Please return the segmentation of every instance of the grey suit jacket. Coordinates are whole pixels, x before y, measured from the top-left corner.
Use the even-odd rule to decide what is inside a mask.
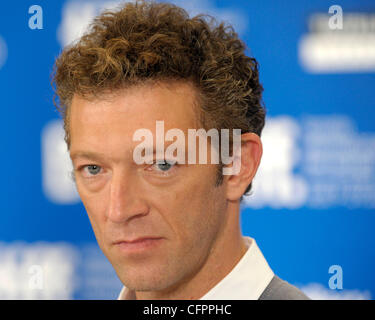
[[[275,275],[269,284],[259,298],[259,300],[311,300],[303,292],[294,286],[276,276]]]

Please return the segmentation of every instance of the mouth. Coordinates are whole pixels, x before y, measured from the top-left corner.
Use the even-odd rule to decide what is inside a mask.
[[[142,238],[138,238],[130,240],[122,240],[114,242],[114,246],[118,248],[121,252],[126,254],[137,253],[147,251],[151,251],[149,250],[153,249],[161,243],[164,238],[160,237],[140,237]]]

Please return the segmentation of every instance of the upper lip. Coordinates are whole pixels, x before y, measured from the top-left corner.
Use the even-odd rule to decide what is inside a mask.
[[[160,239],[163,237],[149,236],[142,236],[144,237],[140,237],[132,239],[125,239],[119,240],[114,242],[114,244],[127,243],[132,243],[139,242],[143,240],[150,239]]]

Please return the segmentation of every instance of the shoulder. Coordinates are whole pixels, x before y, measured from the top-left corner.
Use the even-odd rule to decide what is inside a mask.
[[[269,284],[259,298],[259,300],[311,300],[303,292],[294,286],[276,276],[275,275]]]

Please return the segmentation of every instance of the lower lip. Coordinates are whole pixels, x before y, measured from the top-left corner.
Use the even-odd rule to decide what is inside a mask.
[[[129,253],[141,252],[155,248],[161,242],[162,238],[157,238],[153,239],[146,239],[139,241],[130,243],[128,242],[122,242],[115,245],[119,247],[121,251]]]

